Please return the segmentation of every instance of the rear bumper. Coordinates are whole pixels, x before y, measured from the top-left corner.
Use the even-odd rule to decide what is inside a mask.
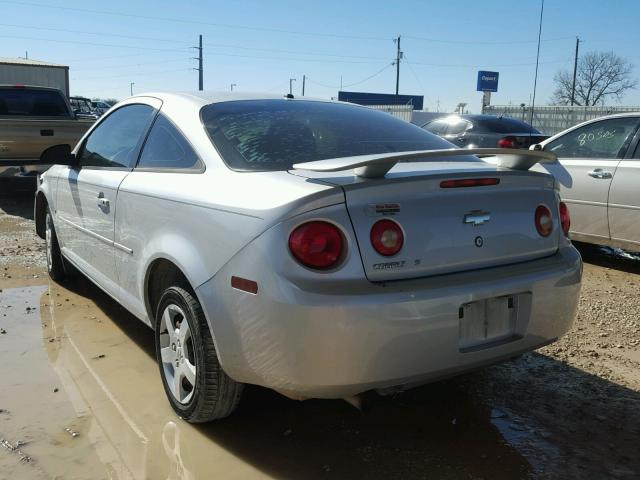
[[[566,245],[551,257],[520,264],[427,278],[395,282],[380,285],[367,282],[349,291],[316,293],[305,291],[286,280],[272,277],[259,279],[259,293],[255,295],[230,288],[230,277],[234,271],[233,259],[218,275],[196,289],[213,332],[220,360],[227,374],[238,381],[261,385],[301,396],[323,398],[338,398],[353,395],[367,390],[422,383],[500,361],[552,342],[571,328],[577,307],[582,271],[581,257],[573,247]],[[462,352],[460,347],[458,310],[462,304],[478,300],[524,292],[531,292],[531,304],[522,311],[518,335],[506,342],[489,347]]]

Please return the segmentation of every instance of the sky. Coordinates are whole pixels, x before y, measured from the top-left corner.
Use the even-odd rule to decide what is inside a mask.
[[[492,94],[492,105],[529,103],[533,90],[541,0],[447,0],[397,1],[381,0],[337,1],[273,0],[215,1],[113,0],[109,2],[84,0],[0,0],[0,57],[23,57],[69,65],[71,95],[127,98],[133,81],[133,93],[162,90],[175,91],[196,90],[199,82],[196,62],[198,34],[203,34],[204,90],[233,90],[249,92],[289,93],[289,79],[294,77],[293,94],[301,94],[303,74],[307,76],[305,95],[327,99],[336,96],[342,82],[343,90],[395,93],[395,37],[401,35],[400,94],[425,95],[425,109],[451,112],[459,102],[466,102],[470,112],[479,112],[482,94],[476,91],[477,70],[499,71],[499,92]],[[560,69],[572,70],[576,35],[581,38],[581,51],[613,51],[635,65],[634,76],[640,78],[640,10],[638,0],[545,0],[536,104],[549,104],[553,91],[553,76]],[[640,89],[627,94],[621,104],[640,105]]]

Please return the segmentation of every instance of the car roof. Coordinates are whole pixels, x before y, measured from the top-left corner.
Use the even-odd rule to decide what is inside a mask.
[[[304,96],[295,96],[292,98],[287,98],[286,94],[280,94],[253,92],[239,92],[190,91],[186,92],[153,92],[137,94],[129,98],[146,97],[154,97],[168,103],[189,103],[198,108],[210,104],[230,101],[253,100],[262,100],[277,99],[293,101],[299,100],[312,101],[331,103],[346,103],[336,101]],[[359,106],[356,104],[349,104],[355,106]]]

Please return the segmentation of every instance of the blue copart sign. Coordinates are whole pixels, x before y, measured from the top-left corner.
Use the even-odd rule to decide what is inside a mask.
[[[482,71],[478,71],[477,84],[477,91],[492,92],[498,92],[498,80],[499,74],[498,72]]]

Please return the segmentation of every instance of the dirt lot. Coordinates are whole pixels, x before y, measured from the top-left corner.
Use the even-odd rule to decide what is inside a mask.
[[[363,413],[342,401],[292,401],[259,387],[250,388],[236,415],[218,423],[191,427],[174,415],[165,399],[154,358],[152,333],[89,282],[81,279],[61,286],[50,281],[45,273],[43,243],[33,233],[31,196],[16,196],[5,191],[0,196],[0,479],[58,479],[333,478],[443,478],[447,479],[580,478],[640,478],[640,296],[640,259],[603,250],[584,248],[585,270],[582,297],[574,329],[560,342],[505,364],[433,384],[391,398],[368,395]]]

